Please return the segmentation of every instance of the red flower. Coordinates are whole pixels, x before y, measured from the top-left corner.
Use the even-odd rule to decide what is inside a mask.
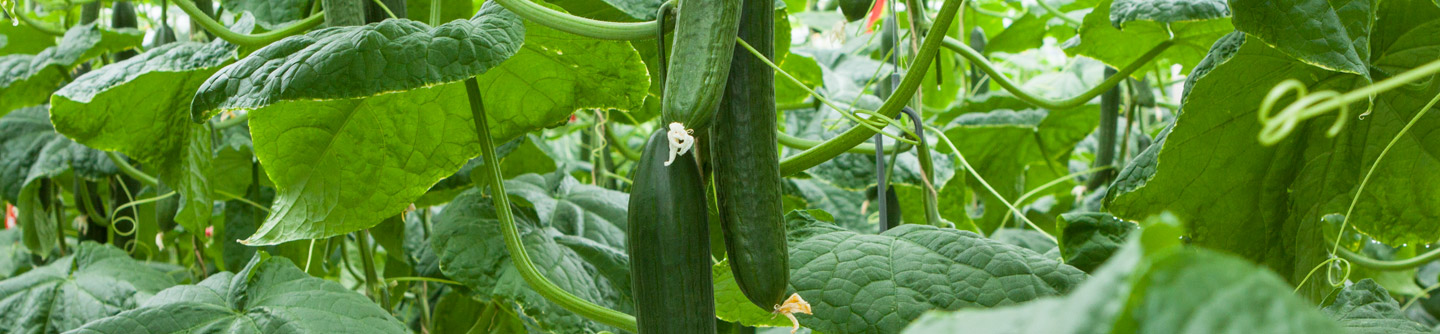
[[[4,229],[10,229],[16,227],[18,213],[17,209],[11,204],[7,203],[6,206]]]

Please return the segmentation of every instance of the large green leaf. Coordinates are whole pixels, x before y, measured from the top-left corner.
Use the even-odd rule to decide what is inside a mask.
[[[1015,304],[1043,297],[1064,294],[1080,283],[1085,273],[1026,249],[988,239],[970,232],[923,225],[902,225],[878,235],[854,233],[830,224],[797,217],[793,212],[787,223],[791,241],[791,288],[812,304],[814,316],[800,316],[801,324],[817,331],[829,333],[897,333],[912,320],[929,310],[951,310],[976,307],[984,308]]]
[[[88,323],[68,334],[146,333],[270,333],[285,334],[320,333],[409,333],[404,325],[368,298],[333,282],[307,275],[287,259],[260,252],[237,275],[226,272],[213,275],[198,284],[177,286],[160,292],[137,308]]]
[[[1013,201],[1027,190],[1068,174],[1067,162],[1073,148],[1097,127],[1098,113],[1095,106],[1089,105],[1078,109],[1050,112],[1036,109],[1017,111],[1003,109],[982,113],[962,114],[955,119],[945,133],[986,182],[1008,201]],[[986,209],[983,217],[975,224],[987,232],[996,229],[1011,211],[976,179],[967,178],[972,192],[982,199]],[[1052,192],[1063,193],[1071,187],[1054,187]],[[1008,143],[999,146],[993,143]]]
[[[106,53],[137,47],[142,41],[143,33],[133,29],[114,30],[94,24],[88,24],[70,28],[58,44],[33,55],[19,54],[0,56],[0,117],[19,107],[32,106],[45,103],[49,95],[62,81],[66,72],[83,62]]]
[[[496,126],[524,131],[563,123],[572,112],[583,109],[614,109],[626,111],[640,108],[651,81],[639,54],[628,42],[599,40],[557,31],[532,21],[526,23],[523,47],[501,65],[477,77],[486,110],[499,111],[493,118],[500,123]]]
[[[0,55],[19,54],[35,54],[40,52],[47,48],[55,45],[55,38],[27,24],[25,25],[17,24],[11,19],[0,19]]]
[[[1325,313],[1335,319],[1352,334],[1412,334],[1434,333],[1434,329],[1409,319],[1401,308],[1399,303],[1390,296],[1389,292],[1373,280],[1365,279],[1344,288],[1338,295],[1333,303],[1323,309]]]
[[[191,110],[196,120],[206,119],[223,110],[248,109],[252,114],[250,122],[255,154],[279,192],[272,212],[255,234],[245,241],[250,244],[273,244],[292,240],[329,237],[369,227],[400,212],[438,181],[451,174],[479,152],[473,122],[461,81],[488,71],[519,51],[524,29],[518,17],[489,2],[472,19],[451,21],[434,29],[410,20],[388,20],[370,25],[324,29],[278,41],[215,73],[197,92]],[[518,110],[490,109],[492,132],[501,141],[542,125],[519,122]]]
[[[937,311],[929,312],[910,324],[903,333],[910,334],[960,332],[981,334],[990,333],[1020,334],[1024,333],[1041,334],[1109,333],[1115,318],[1122,310],[1126,297],[1132,290],[1128,281],[1139,275],[1137,266],[1141,263],[1142,255],[1139,244],[1131,242],[1114,256],[1115,260],[1107,263],[1064,298],[1044,298],[1013,306],[988,309],[968,309],[956,311]],[[1037,321],[1036,315],[1045,315],[1044,321]]]
[[[1111,193],[1110,207],[1118,216],[1133,218],[1169,210],[1191,223],[1190,235],[1197,244],[1225,250],[1264,264],[1297,283],[1314,265],[1326,258],[1329,245],[1321,234],[1321,216],[1346,211],[1357,185],[1385,145],[1440,89],[1440,81],[1432,80],[1377,95],[1370,115],[1363,121],[1352,120],[1336,138],[1324,135],[1336,117],[1333,113],[1300,124],[1288,138],[1273,146],[1261,146],[1255,139],[1260,130],[1255,112],[1270,87],[1286,79],[1298,79],[1313,91],[1332,89],[1346,91],[1366,84],[1364,77],[1328,71],[1291,57],[1257,39],[1238,32],[1221,40],[1189,81],[1183,110],[1172,129],[1121,173]],[[1400,140],[1378,167],[1348,224],[1388,244],[1423,244],[1440,237],[1440,225],[1428,223],[1440,218],[1440,174],[1429,172],[1440,168],[1440,137],[1427,134],[1428,129],[1440,128],[1440,119],[1429,117],[1419,120],[1414,131]],[[1440,51],[1440,10],[1422,1],[1390,1],[1380,4],[1377,32],[1370,45],[1376,61],[1370,66],[1393,74],[1433,60]],[[1319,299],[1328,288],[1316,285],[1310,296]]]
[[[1141,255],[1138,238],[1132,238],[1110,262],[1104,265],[1088,280],[1067,297],[1043,299],[1016,306],[992,309],[951,312],[933,312],[914,322],[904,333],[943,333],[948,332],[1018,334],[1111,333],[1343,333],[1337,325],[1304,301],[1292,295],[1291,289],[1273,273],[1232,256],[1202,249],[1171,248]]]
[[[1231,14],[1222,0],[1172,0],[1158,1],[1118,0],[1101,2],[1093,11],[1086,15],[1079,30],[1080,44],[1066,49],[1067,54],[1092,57],[1116,68],[1126,66],[1162,42],[1169,41],[1173,44],[1156,58],[1163,64],[1181,64],[1187,72],[1204,57],[1206,50],[1216,39],[1233,30],[1229,20],[1223,19]]]
[[[1292,0],[1274,1],[1234,0],[1229,3],[1235,10],[1234,22],[1235,28],[1261,40],[1285,54],[1310,64],[1330,70],[1360,75],[1368,77],[1369,71],[1366,66],[1370,56],[1364,38],[1368,38],[1370,25],[1366,24],[1370,20],[1372,1],[1360,0]]]
[[[136,307],[160,291],[176,284],[173,278],[129,257],[125,252],[112,246],[86,242],[73,249],[75,253],[58,259],[52,263],[0,282],[0,311],[7,315],[0,318],[0,329],[8,333],[58,333],[79,327],[85,323]]]
[[[547,330],[562,333],[583,333],[615,329],[583,318],[547,300],[528,286],[511,261],[502,238],[501,227],[489,198],[483,197],[479,189],[471,189],[458,196],[436,217],[430,242],[439,260],[441,270],[449,277],[464,284],[479,297],[520,304],[526,313]],[[624,245],[624,234],[591,235],[605,231],[565,231],[593,218],[607,216],[602,214],[569,215],[560,204],[577,198],[567,197],[566,201],[554,203],[549,225],[541,223],[533,210],[517,210],[516,222],[528,255],[540,272],[561,288],[591,302],[624,312],[633,312],[633,302],[629,291],[628,258],[623,247],[612,247],[608,245],[615,240]],[[616,203],[629,203],[621,199],[611,198],[605,200],[607,208]],[[624,206],[620,206],[619,216],[624,217]],[[517,186],[523,181],[507,181]],[[536,205],[537,210],[548,205]],[[550,200],[536,200],[542,204]],[[599,220],[598,224],[611,224]]]
[[[191,123],[188,109],[195,90],[212,74],[233,59],[235,47],[221,40],[206,44],[193,42],[173,43],[150,50],[135,57],[86,73],[56,92],[52,100],[51,120],[56,126],[57,131],[89,147],[120,152],[155,167],[161,180],[181,194],[183,200],[176,221],[190,231],[201,231],[208,225],[212,202],[207,175],[211,164],[210,133],[205,126]]]

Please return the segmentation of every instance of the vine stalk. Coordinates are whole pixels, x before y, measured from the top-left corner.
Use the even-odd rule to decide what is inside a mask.
[[[569,293],[548,280],[535,266],[528,256],[522,243],[510,205],[489,127],[477,80],[473,78],[466,81],[466,87],[478,137],[481,145],[481,152],[490,186],[496,214],[499,219],[506,248],[517,270],[529,286],[548,300],[583,317],[631,332],[637,332],[637,324],[633,316],[595,304]]]

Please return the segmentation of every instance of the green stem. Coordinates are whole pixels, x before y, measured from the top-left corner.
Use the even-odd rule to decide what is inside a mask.
[[[1394,271],[1412,269],[1426,264],[1440,258],[1440,249],[1432,250],[1414,257],[1402,260],[1386,261],[1373,259],[1361,254],[1356,253],[1344,248],[1339,248],[1336,253],[1342,258],[1352,263],[1366,268],[1385,271]]]
[[[790,148],[805,150],[810,149],[823,143],[823,141],[807,139],[793,136],[782,132],[777,131],[777,139],[780,144]],[[846,153],[865,154],[873,155],[875,152],[875,147],[873,143],[862,143],[845,151]],[[900,145],[893,145],[882,148],[887,155],[898,151],[903,152],[908,150],[914,146],[906,144],[901,143]]]
[[[393,278],[387,278],[386,281],[387,285],[396,283],[397,282],[431,282],[459,286],[464,286],[464,284],[456,281],[438,278],[424,277],[395,277]]]
[[[1023,194],[1013,202],[1023,206],[1029,198],[1036,195],[1045,190],[1065,182],[1072,180],[1081,176],[1093,173],[1112,169],[1111,165],[1092,168],[1078,172],[1069,174],[1046,183]],[[1009,220],[1012,215],[1006,215],[999,226],[1004,226],[1008,224]]]
[[[806,109],[815,107],[815,104],[813,102],[806,100],[808,101],[804,101],[793,103],[789,103],[777,104],[777,110],[791,110]]]
[[[495,0],[498,4],[523,18],[557,30],[577,35],[599,39],[618,40],[640,40],[654,38],[657,25],[656,21],[630,22],[614,22],[597,20],[573,15],[546,7],[528,0]]]
[[[1079,28],[1082,24],[1082,22],[1070,17],[1063,12],[1042,0],[1037,0],[1036,3],[1048,12],[1064,21],[1073,26]]]
[[[370,233],[368,229],[363,229],[356,234],[357,243],[362,259],[362,264],[364,268],[367,288],[371,293],[379,294],[382,306],[387,312],[392,311],[389,293],[389,289],[381,285],[378,276],[373,252],[370,241]]]
[[[443,0],[432,0],[430,4],[430,11],[429,15],[428,22],[432,27],[441,25],[442,16]]]
[[[1402,137],[1433,107],[1440,101],[1440,93],[1433,98],[1393,137],[1376,158],[1361,181],[1344,216],[1345,220],[1341,225],[1339,231],[1344,232],[1356,205],[1368,182],[1381,161],[1398,141]],[[1365,267],[1386,270],[1386,266],[1397,267],[1401,269],[1407,269],[1414,266],[1406,266],[1413,264],[1417,266],[1430,261],[1420,261],[1416,264],[1411,262],[1413,260],[1440,255],[1440,248],[1414,258],[1391,263],[1365,258],[1357,254],[1351,255],[1359,256],[1358,260],[1345,258]],[[1340,239],[1338,235],[1331,249],[1332,254],[1338,251],[1343,255],[1349,251],[1340,247]],[[1437,60],[1435,64],[1440,64]]]
[[[986,181],[969,163],[957,146],[939,129],[929,125],[925,125],[926,129],[936,134],[939,139],[955,153],[963,168],[982,185],[990,194],[994,196],[1000,201],[1017,217],[1053,242],[1059,240],[1046,232],[1035,224],[1019,210],[1012,202],[1007,200]],[[986,232],[981,229],[982,234]]]
[[[983,55],[957,40],[947,37],[944,42],[945,47],[959,54],[991,77],[991,79],[1018,98],[1025,102],[1044,109],[1057,110],[1069,109],[1083,105],[1103,93],[1114,87],[1151,60],[1173,45],[1173,41],[1165,41],[1153,47],[1144,54],[1117,72],[1117,75],[1108,78],[1098,85],[1075,97],[1062,100],[1050,100],[1025,91],[1012,81],[997,70]]]
[[[373,3],[378,6],[392,19],[398,19],[397,15],[381,0],[372,0]]]
[[[179,7],[194,21],[206,30],[220,38],[237,45],[250,48],[259,48],[284,38],[301,33],[317,26],[324,22],[324,12],[313,15],[303,20],[279,29],[259,34],[244,34],[233,32],[205,14],[196,6],[192,0],[174,0],[175,4]]]
[[[227,128],[243,124],[247,122],[250,117],[250,112],[244,112],[236,115],[230,118],[214,123],[214,129],[218,130]]]
[[[627,142],[620,140],[615,136],[613,128],[607,127],[603,133],[608,144],[624,157],[632,161],[638,161],[642,155],[629,147]]]
[[[511,257],[512,262],[527,284],[540,295],[566,309],[586,318],[631,332],[638,332],[636,322],[633,316],[592,303],[567,292],[550,281],[534,266],[523,246],[504,185],[503,177],[481,98],[478,81],[473,78],[466,81],[466,86],[473,117],[481,146],[481,153],[487,173],[496,214],[499,219],[506,248]]]
[[[857,126],[849,129],[842,134],[812,148],[785,159],[781,163],[781,175],[792,175],[829,160],[869,139],[875,134],[874,130],[861,126]],[[907,72],[892,94],[876,112],[877,115],[871,117],[872,121],[887,121],[894,118],[908,102],[923,80],[928,66],[910,66],[911,70]],[[934,58],[946,34],[937,33],[926,36],[921,47],[911,64],[929,64]],[[964,0],[946,0],[941,9],[932,27],[934,31],[947,31]]]
[[[154,177],[147,174],[132,165],[117,153],[112,151],[106,151],[107,157],[125,174],[140,181],[146,185],[153,186],[158,185],[158,180]]]
[[[758,59],[794,83],[812,97],[840,113],[843,116],[856,123],[860,127],[864,127],[872,131],[906,144],[916,144],[912,140],[893,134],[882,132],[881,128],[893,124],[890,118],[873,118],[869,120],[863,119],[855,114],[876,114],[872,112],[854,109],[852,103],[850,108],[842,108],[832,101],[822,96],[771,61],[747,42],[737,37],[737,44],[747,50]],[[904,133],[914,136],[908,129],[900,128]]]

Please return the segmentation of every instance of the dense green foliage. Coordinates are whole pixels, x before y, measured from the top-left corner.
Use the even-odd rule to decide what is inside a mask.
[[[1440,150],[1440,0],[282,0],[0,0],[0,195],[7,221],[0,233],[0,333],[787,333],[1040,333],[1435,333],[1440,325]]]

